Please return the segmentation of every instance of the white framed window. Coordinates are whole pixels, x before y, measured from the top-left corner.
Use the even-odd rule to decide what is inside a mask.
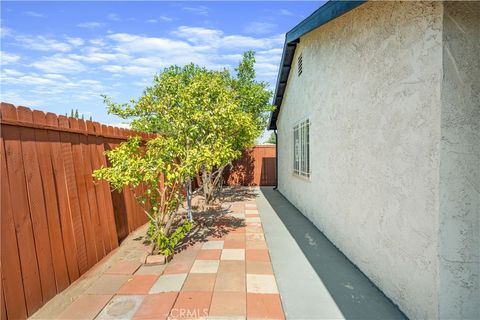
[[[294,126],[293,132],[294,150],[294,154],[293,173],[297,175],[309,178],[310,176],[310,161],[309,134],[310,124],[309,119],[307,119]]]

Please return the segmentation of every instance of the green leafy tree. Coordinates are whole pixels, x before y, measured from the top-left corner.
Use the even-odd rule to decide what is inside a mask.
[[[175,246],[192,227],[192,222],[188,220],[181,222],[178,228],[172,231],[179,205],[183,202],[182,184],[185,178],[191,174],[191,163],[177,161],[177,155],[182,152],[175,139],[168,137],[159,137],[149,140],[143,145],[140,137],[130,137],[127,142],[122,143],[116,148],[106,153],[111,165],[110,167],[104,167],[93,172],[96,179],[103,179],[109,182],[111,186],[117,190],[122,190],[125,185],[133,192],[137,201],[142,207],[149,220],[150,225],[148,234],[157,246],[159,252],[167,256],[171,255]]]
[[[258,134],[258,126],[254,117],[246,110],[248,106],[242,107],[236,87],[240,88],[239,82],[231,77],[228,71],[212,71],[192,64],[183,67],[173,66],[165,69],[160,75],[155,76],[153,85],[145,89],[143,95],[137,100],[133,100],[125,104],[115,104],[105,97],[109,112],[126,119],[130,119],[132,128],[143,131],[160,133],[175,140],[180,147],[177,160],[181,162],[187,161],[193,164],[190,171],[191,175],[185,180],[188,186],[191,177],[201,171],[204,182],[203,188],[207,204],[212,200],[212,181],[221,178],[218,168],[223,168],[234,159],[240,156],[244,146],[252,143]]]
[[[252,51],[248,51],[243,54],[243,57],[235,71],[236,75],[230,78],[231,87],[235,94],[235,99],[239,109],[237,112],[249,114],[253,125],[246,130],[236,133],[232,147],[235,151],[237,157],[241,155],[242,151],[254,144],[256,139],[262,134],[267,124],[269,112],[274,108],[270,103],[271,93],[266,82],[261,82],[256,80],[256,74],[254,66],[255,62],[255,53]],[[228,160],[221,165],[215,167],[211,171],[209,167],[202,171],[202,186],[207,204],[216,198],[221,193],[221,189],[223,185],[223,171],[236,157]],[[230,123],[225,123],[224,126],[229,128]]]

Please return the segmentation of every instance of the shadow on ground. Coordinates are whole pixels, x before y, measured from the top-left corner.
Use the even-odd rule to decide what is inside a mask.
[[[221,205],[214,206],[205,210],[198,210],[198,207],[194,206],[193,216],[194,222],[194,226],[187,236],[179,242],[175,250],[175,254],[198,242],[205,242],[210,238],[216,238],[220,239],[229,233],[241,227],[245,227],[244,219],[241,219],[234,216],[235,212],[235,203],[244,201],[253,200],[257,195],[253,189],[240,187],[236,188],[227,187],[223,189],[222,196]],[[192,203],[200,202],[198,198]]]
[[[405,315],[350,261],[306,218],[286,199],[277,191],[267,187],[261,187],[260,191],[266,199],[303,253],[309,263],[313,268],[345,319],[406,319]],[[291,269],[300,274],[302,270],[300,264]],[[283,252],[285,256],[290,252]],[[272,261],[275,270],[275,261]]]

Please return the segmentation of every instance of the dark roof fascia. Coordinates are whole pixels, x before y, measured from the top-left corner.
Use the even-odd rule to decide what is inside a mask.
[[[329,1],[322,6],[288,32],[285,37],[285,41],[275,89],[275,93],[273,97],[273,103],[276,107],[274,111],[271,113],[268,130],[276,130],[276,122],[281,106],[290,71],[290,69],[297,44],[302,36],[351,10],[366,2],[367,1]]]

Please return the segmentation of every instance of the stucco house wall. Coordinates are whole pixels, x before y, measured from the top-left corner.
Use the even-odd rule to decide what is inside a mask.
[[[479,285],[480,265],[480,56],[480,2],[468,2],[454,3],[448,2],[444,4],[443,51],[443,69],[441,119],[440,197],[439,234],[439,316],[444,319],[460,318],[480,319],[480,289]]]
[[[454,311],[438,307],[441,300],[449,300],[446,290],[440,291],[440,283],[458,275],[459,266],[446,261],[457,258],[451,248],[445,251],[443,246],[460,230],[439,232],[440,224],[456,218],[463,201],[448,195],[463,188],[474,206],[464,209],[473,226],[469,231],[478,231],[478,201],[472,200],[478,193],[478,184],[468,187],[464,175],[451,169],[459,162],[465,163],[465,170],[472,172],[478,158],[478,122],[478,100],[465,102],[465,115],[471,117],[459,132],[453,126],[451,135],[453,139],[467,137],[464,147],[472,155],[465,158],[454,154],[441,132],[453,124],[443,112],[449,110],[452,117],[456,117],[453,106],[459,98],[457,94],[442,95],[442,90],[450,91],[457,86],[457,70],[448,70],[443,81],[444,42],[449,42],[458,49],[453,54],[470,56],[472,48],[464,49],[453,40],[444,41],[444,14],[448,17],[456,10],[445,10],[442,2],[369,2],[301,37],[297,47],[277,123],[278,135],[278,189],[301,211],[408,316],[414,318],[436,318]],[[310,146],[311,178],[307,179],[293,175],[293,126],[307,117],[310,121]],[[475,234],[465,235],[468,244],[462,259],[478,260],[471,246]],[[439,180],[448,176],[459,182],[460,186],[447,186]],[[296,71],[298,54],[303,56],[303,72],[299,77]],[[473,271],[468,285],[479,285]],[[454,23],[445,28],[456,33]],[[464,77],[470,81],[476,77],[471,74]],[[439,263],[439,254],[446,258]],[[446,152],[445,163],[440,161]]]

